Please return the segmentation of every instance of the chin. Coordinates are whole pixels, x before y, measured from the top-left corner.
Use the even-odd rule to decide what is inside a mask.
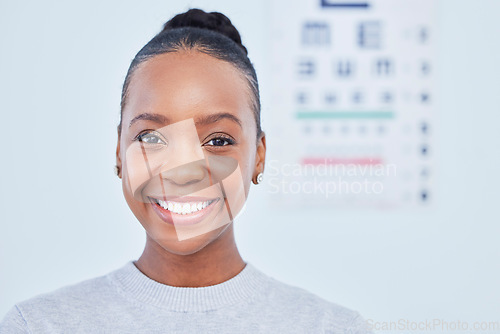
[[[178,240],[176,235],[169,237],[156,237],[148,233],[151,239],[155,241],[158,245],[166,251],[173,254],[186,256],[201,252],[204,248],[209,247],[220,238],[231,224],[227,224],[224,226],[219,228],[195,237],[184,240]]]

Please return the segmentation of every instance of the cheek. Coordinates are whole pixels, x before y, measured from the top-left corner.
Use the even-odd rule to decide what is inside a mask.
[[[122,184],[122,190],[126,201],[129,207],[137,218],[142,224],[144,212],[144,205],[146,204],[144,200],[139,200],[135,198],[132,190],[131,181],[129,177],[129,173],[127,172],[127,168],[126,164],[123,164],[123,168],[122,173],[123,173]]]
[[[129,207],[138,220],[145,229],[148,230],[148,215],[145,205],[147,205],[146,200],[142,198],[142,194],[139,191],[142,184],[147,183],[150,178],[150,174],[144,161],[141,149],[129,149],[132,147],[130,146],[126,148],[122,143],[121,147],[123,148],[121,152],[122,160],[122,190],[126,201]]]
[[[239,163],[240,165],[242,178],[245,185],[246,191],[247,196],[250,187],[254,172],[256,155],[256,145],[247,144],[242,151],[242,155]]]
[[[231,214],[233,219],[241,210],[246,201],[247,196],[248,192],[248,187],[245,183],[241,171],[239,164],[233,172],[221,182],[226,196],[226,205]]]
[[[207,160],[210,172],[211,182],[218,187],[219,187],[225,198],[225,204],[231,216],[235,216],[242,208],[246,200],[248,186],[245,184],[247,183],[242,173],[242,169],[240,165],[241,160],[241,156],[236,157],[222,156],[209,156]]]
[[[127,150],[125,154],[125,158],[123,170],[124,185],[127,187],[124,189],[129,195],[137,200],[141,200],[140,195],[138,199],[137,190],[141,188],[150,178],[150,173],[148,169],[148,165],[144,158],[141,150],[138,145],[131,145]]]

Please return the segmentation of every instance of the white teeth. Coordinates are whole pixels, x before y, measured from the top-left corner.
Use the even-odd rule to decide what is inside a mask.
[[[176,204],[175,202],[174,207],[172,211],[176,213],[182,213],[182,208],[181,204],[177,203]]]
[[[177,214],[183,214],[181,215],[190,214],[196,212],[203,209],[212,203],[214,201],[194,202],[182,203],[169,201],[165,201],[156,199],[159,205],[166,210],[170,211]]]
[[[158,200],[158,202],[162,208],[163,207],[165,209],[167,209],[167,203],[164,201]]]

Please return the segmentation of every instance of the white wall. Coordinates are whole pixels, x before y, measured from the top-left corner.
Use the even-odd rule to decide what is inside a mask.
[[[268,18],[267,1],[239,2],[223,0],[203,1],[88,1],[79,2],[33,1],[2,3],[0,13],[0,105],[3,146],[1,158],[0,263],[0,317],[16,302],[59,287],[104,274],[139,256],[145,239],[145,234],[123,199],[120,183],[113,173],[121,85],[131,59],[171,16],[192,6],[224,12],[239,29],[260,77],[263,109],[263,124],[272,153],[272,134],[266,126],[269,81],[266,46]],[[367,318],[379,321],[393,321],[403,318],[415,321],[437,318],[452,321],[500,321],[500,216],[498,212],[500,157],[500,38],[500,1],[442,0],[440,6],[440,99],[438,145],[438,195],[436,207],[429,211],[312,211],[302,207],[279,212],[265,205],[266,185],[252,188],[245,213],[236,226],[239,247],[245,259],[280,280],[303,287],[327,299],[357,310]]]

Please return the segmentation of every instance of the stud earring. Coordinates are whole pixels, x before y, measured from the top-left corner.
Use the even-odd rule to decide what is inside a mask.
[[[256,184],[258,184],[262,183],[263,179],[263,174],[262,172],[258,174],[256,178]]]
[[[119,168],[116,164],[114,167],[114,172],[118,177],[120,169]]]

